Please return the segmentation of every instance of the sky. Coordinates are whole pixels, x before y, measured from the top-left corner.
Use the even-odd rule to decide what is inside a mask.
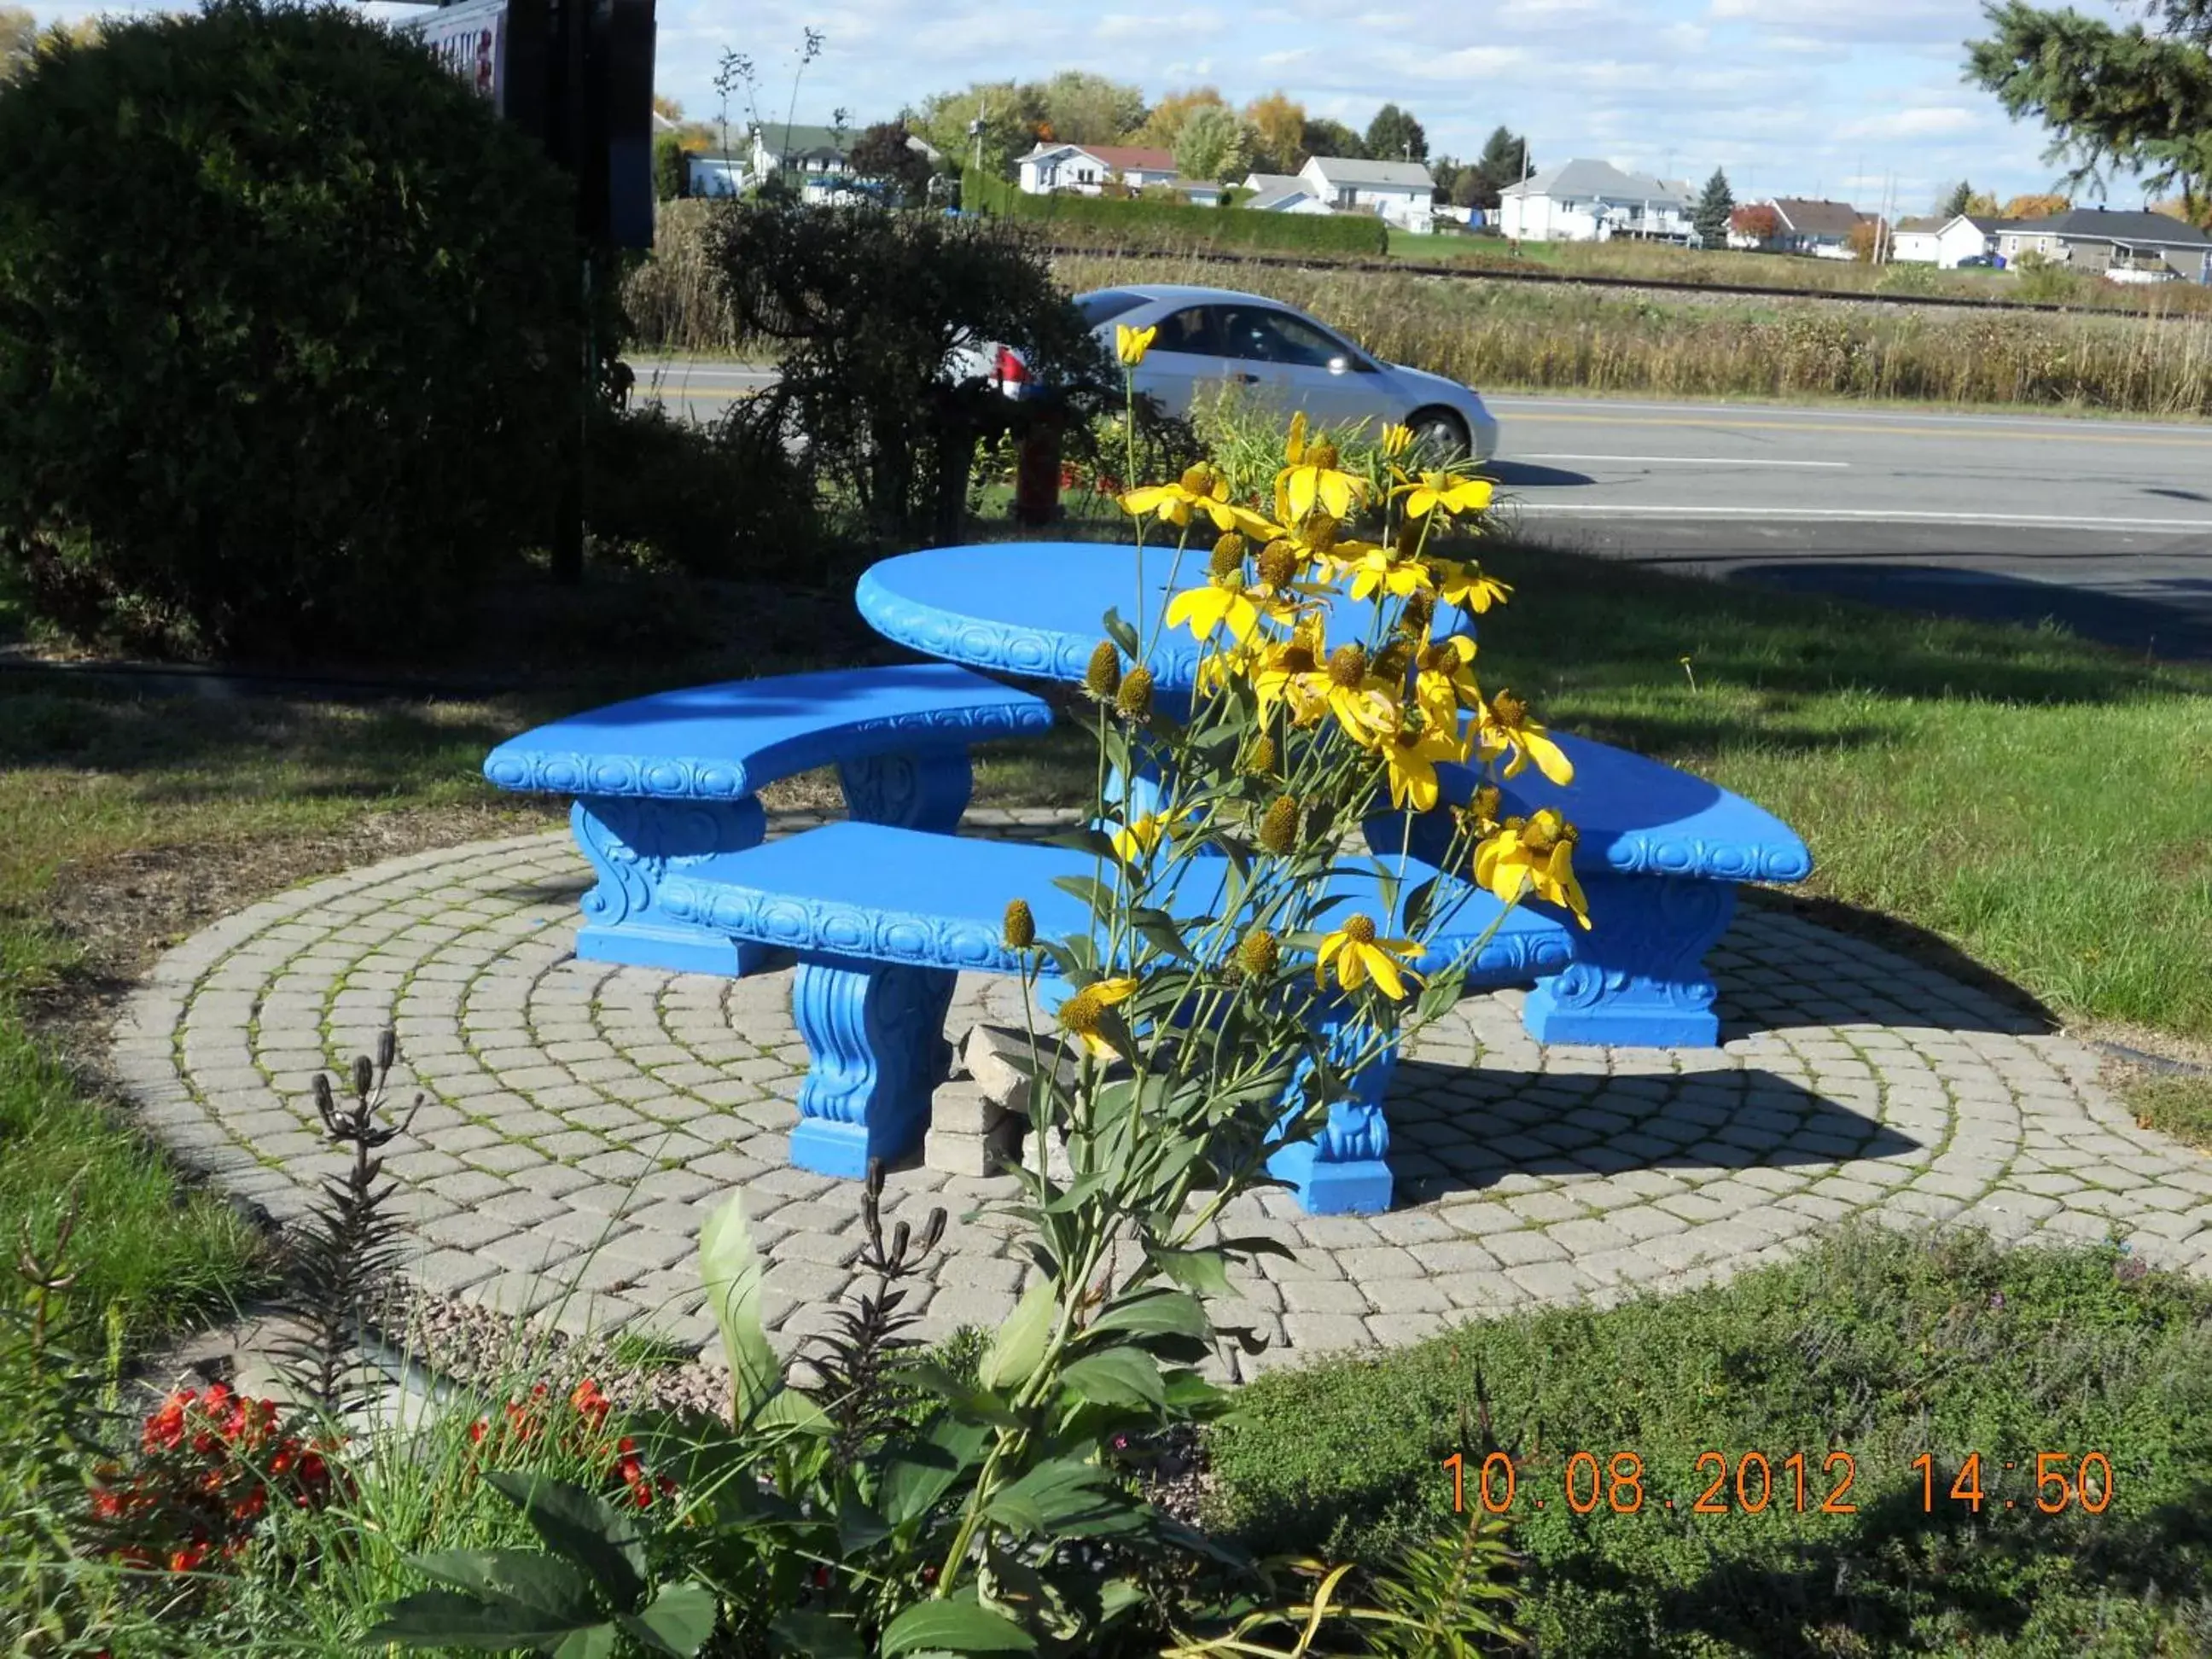
[[[1467,0],[1359,9],[1359,0],[1270,0],[1266,6],[1171,6],[1164,0],[1107,0],[1085,6],[1017,0],[659,0],[658,89],[696,118],[714,118],[715,68],[725,49],[749,54],[761,69],[763,111],[782,114],[803,29],[820,29],[825,46],[798,88],[796,119],[823,124],[842,106],[856,125],[895,116],[902,105],[977,80],[1042,77],[1060,68],[1085,68],[1138,83],[1151,99],[1173,88],[1213,83],[1235,103],[1279,88],[1318,115],[1361,128],[1386,99],[1411,109],[1425,126],[1431,153],[1472,155],[1498,123],[1527,134],[1538,167],[1583,156],[1697,183],[1724,167],[1739,201],[1774,195],[1822,196],[1903,214],[1927,213],[1948,185],[1964,177],[2002,199],[2057,184],[2040,125],[2012,124],[1990,95],[1960,81],[1964,41],[1984,31],[1978,0]],[[42,21],[142,5],[29,0]],[[2141,205],[2140,187],[2123,179],[2107,198],[2113,206]],[[2082,9],[2118,16],[2109,0],[2074,0]]]

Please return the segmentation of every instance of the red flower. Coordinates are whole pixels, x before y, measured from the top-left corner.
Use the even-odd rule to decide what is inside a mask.
[[[210,1547],[204,1539],[194,1539],[171,1553],[168,1561],[169,1571],[174,1573],[187,1573],[198,1570],[208,1553]]]

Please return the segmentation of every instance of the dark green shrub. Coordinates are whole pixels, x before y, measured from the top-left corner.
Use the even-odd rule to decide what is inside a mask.
[[[662,134],[654,140],[653,155],[656,199],[664,203],[681,198],[688,195],[688,157],[677,134]]]
[[[1255,212],[1230,206],[1200,207],[1180,202],[1064,195],[1034,195],[970,169],[963,175],[962,208],[1049,222],[1055,238],[1068,231],[1085,244],[1109,236],[1119,246],[1182,250],[1195,246],[1378,256],[1388,252],[1387,228],[1379,218],[1361,215],[1299,215]]]
[[[477,580],[503,555],[543,542],[563,430],[583,396],[579,265],[568,185],[528,142],[411,42],[338,7],[216,0],[200,15],[147,17],[42,56],[0,103],[0,563],[13,563],[33,612],[74,632],[143,647],[271,653],[458,626]]]
[[[694,576],[785,582],[803,581],[818,568],[828,540],[811,473],[744,404],[708,424],[672,415],[659,404],[647,404],[597,422],[592,437],[586,516],[598,557],[650,569],[675,569]]]

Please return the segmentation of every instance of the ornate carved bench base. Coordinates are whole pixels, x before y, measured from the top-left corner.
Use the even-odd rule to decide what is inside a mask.
[[[802,1120],[790,1136],[793,1165],[832,1176],[861,1178],[872,1158],[893,1162],[919,1147],[928,1120],[932,1092],[948,1071],[950,1054],[942,1030],[957,978],[952,969],[868,963],[833,957],[803,957],[793,981],[793,1020],[808,1048],[811,1062],[796,1103]]]
[[[1681,878],[1595,876],[1583,881],[1594,927],[1575,938],[1576,961],[1559,975],[1540,981],[1524,1004],[1524,1026],[1539,1042],[1616,1046],[1713,1047],[1719,1042],[1715,985],[1703,962],[1728,925],[1735,906],[1736,887],[1729,882]]]
[[[1372,1213],[1388,1210],[1393,1195],[1393,1176],[1386,1161],[1389,1136],[1382,1103],[1395,1070],[1395,1051],[1382,1055],[1358,1074],[1352,1096],[1330,1103],[1327,1124],[1316,1138],[1283,1147],[1268,1158],[1269,1173],[1292,1184],[1303,1207],[1311,1214]],[[1333,1047],[1356,1048],[1359,1033],[1341,1022],[1341,1010],[1322,1013],[1319,1025],[1328,1031]],[[1294,1092],[1302,1086],[1304,1070],[1291,1086]]]

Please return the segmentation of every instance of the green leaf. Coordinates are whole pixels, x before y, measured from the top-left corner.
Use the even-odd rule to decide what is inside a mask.
[[[436,1589],[413,1594],[383,1608],[380,1621],[365,1633],[364,1640],[373,1644],[394,1644],[407,1648],[453,1648],[502,1652],[522,1647],[544,1649],[592,1627],[613,1632],[595,1613],[590,1624],[580,1624],[507,1603],[488,1602],[452,1590]]]
[[[617,1630],[613,1624],[601,1624],[572,1633],[552,1650],[551,1659],[612,1659],[617,1650]]]
[[[991,1505],[991,1512],[1012,1526],[1017,1513],[1031,1518],[1030,1535],[1091,1535],[1140,1529],[1146,1522],[1146,1509],[1121,1494],[1109,1472],[1096,1463],[1062,1457],[1040,1465],[1003,1490]]]
[[[1152,1257],[1164,1273],[1184,1287],[1204,1295],[1229,1297],[1234,1294],[1226,1275],[1224,1257],[1217,1250],[1181,1250],[1162,1247],[1152,1249]]]
[[[1042,844],[1066,847],[1114,860],[1118,857],[1109,835],[1092,826],[1082,825],[1042,838]]]
[[[1053,878],[1053,884],[1084,902],[1097,915],[1110,915],[1115,902],[1111,889],[1093,877],[1070,875]]]
[[[995,1653],[1036,1653],[1036,1642],[1017,1624],[972,1601],[926,1601],[909,1607],[893,1619],[884,1632],[879,1651],[884,1659],[918,1650],[941,1650],[955,1654]]]
[[[1090,1334],[1127,1332],[1138,1336],[1171,1334],[1203,1340],[1211,1335],[1211,1326],[1199,1301],[1184,1291],[1153,1288],[1110,1305],[1092,1320],[1088,1328]]]
[[[1028,1380],[1045,1352],[1058,1310],[1060,1289],[1054,1281],[1040,1279],[1030,1287],[1006,1322],[1002,1325],[979,1366],[978,1379],[986,1389],[995,1390],[1016,1389]]]
[[[496,1471],[485,1475],[486,1483],[517,1504],[532,1528],[549,1547],[584,1571],[619,1611],[634,1609],[646,1591],[646,1556],[643,1544],[632,1519],[595,1494],[571,1484],[514,1471]]]
[[[1083,1357],[1067,1366],[1060,1376],[1064,1389],[1081,1400],[1099,1405],[1159,1407],[1164,1403],[1164,1390],[1158,1364],[1150,1354],[1135,1346],[1124,1346]]]
[[[894,1375],[928,1391],[945,1401],[950,1411],[964,1420],[986,1423],[1009,1428],[1019,1427],[1022,1420],[994,1394],[970,1385],[933,1361],[921,1361],[899,1369]]]
[[[878,1494],[882,1512],[895,1528],[927,1513],[966,1469],[977,1462],[991,1431],[988,1427],[948,1418],[939,1420],[923,1442],[902,1443],[891,1452]]]
[[[1139,659],[1141,644],[1138,631],[1122,618],[1116,609],[1109,608],[1103,619],[1103,625],[1106,634],[1117,646],[1133,665]]]
[[[779,1613],[769,1625],[770,1632],[788,1646],[787,1650],[805,1659],[866,1659],[866,1651],[856,1626],[852,1620],[815,1611],[793,1609]]]
[[[1181,960],[1194,960],[1174,920],[1166,910],[1152,907],[1132,907],[1127,918],[1136,933],[1163,954]]]
[[[636,1614],[618,1615],[618,1624],[649,1650],[671,1656],[671,1659],[692,1659],[714,1632],[720,1614],[720,1601],[711,1589],[694,1581],[665,1587],[647,1607]]]
[[[733,1381],[737,1421],[744,1424],[782,1386],[782,1370],[767,1339],[760,1310],[764,1266],[750,1237],[740,1194],[733,1194],[702,1228],[700,1247],[702,1279],[720,1327]]]
[[[442,1552],[404,1558],[411,1567],[433,1580],[471,1593],[489,1601],[504,1603],[574,1624],[597,1622],[604,1616],[587,1584],[573,1564],[535,1552],[495,1548],[491,1550]]]

